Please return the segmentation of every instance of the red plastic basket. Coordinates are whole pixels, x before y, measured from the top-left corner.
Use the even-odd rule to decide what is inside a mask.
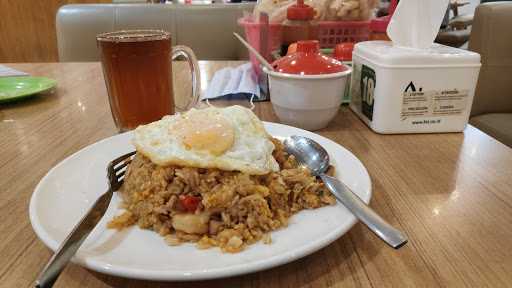
[[[369,40],[370,32],[370,21],[322,21],[318,23],[318,36],[321,48],[334,48],[338,44],[345,42],[353,42],[355,43]]]
[[[370,31],[370,21],[320,21],[318,24],[318,35],[321,48],[334,48],[338,44],[344,42],[357,42],[366,41],[369,39]],[[253,21],[252,17],[245,17],[238,20],[239,25],[244,28],[247,41],[256,49],[260,52],[259,42],[260,28],[262,24]],[[282,25],[279,23],[270,23],[269,28],[268,51],[278,50],[282,42]],[[250,59],[257,74],[261,73],[259,62],[254,55],[250,54]]]
[[[239,25],[243,27],[246,35],[246,39],[256,50],[261,51],[260,42],[260,29],[263,24],[253,21],[251,17],[245,17],[238,20]],[[282,41],[282,33],[281,24],[277,23],[270,23],[268,30],[269,38],[267,41],[269,47],[267,47],[267,51],[273,51],[279,49]],[[261,72],[259,62],[255,56],[251,52],[249,56],[254,69],[258,76]]]

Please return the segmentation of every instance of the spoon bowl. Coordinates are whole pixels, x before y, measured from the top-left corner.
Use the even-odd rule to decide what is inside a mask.
[[[292,136],[285,139],[283,143],[287,152],[294,156],[299,164],[306,167],[316,176],[320,178],[337,199],[373,232],[393,248],[398,249],[407,243],[407,237],[401,232],[393,227],[378,215],[344,184],[336,178],[323,174],[327,171],[330,162],[328,153],[320,144],[309,138],[301,136]]]
[[[329,167],[330,160],[327,151],[319,144],[311,139],[306,137],[296,136],[292,136],[284,139],[284,144],[286,148],[288,153],[292,154],[298,162],[307,167],[311,171],[313,175],[318,176],[326,172]]]

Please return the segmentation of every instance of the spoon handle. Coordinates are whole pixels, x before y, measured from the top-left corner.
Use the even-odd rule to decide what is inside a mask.
[[[388,223],[377,214],[344,184],[336,178],[323,174],[320,177],[324,183],[337,199],[373,232],[393,248],[398,249],[407,243],[407,237],[401,232]]]

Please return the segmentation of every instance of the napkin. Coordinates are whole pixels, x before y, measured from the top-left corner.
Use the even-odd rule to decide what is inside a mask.
[[[16,70],[12,68],[2,65],[0,65],[0,77],[13,76],[26,76],[30,74],[20,71]]]
[[[231,67],[218,70],[214,75],[204,94],[201,96],[201,100],[218,98],[223,97],[250,98],[253,97],[260,98],[260,91],[257,77],[250,62],[236,67]]]
[[[394,46],[409,47],[409,48],[426,49],[431,47],[438,32],[447,8],[449,0],[403,0],[399,2],[387,28],[387,34],[392,41]]]

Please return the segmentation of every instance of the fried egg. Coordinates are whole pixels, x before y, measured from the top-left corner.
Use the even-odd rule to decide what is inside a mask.
[[[138,152],[149,158],[154,163],[161,166],[175,165],[200,168],[216,168],[228,171],[239,171],[253,175],[260,175],[279,170],[279,166],[272,154],[274,147],[270,137],[264,128],[262,123],[252,111],[241,106],[231,106],[224,108],[211,107],[204,109],[192,109],[184,113],[168,116],[164,116],[161,120],[140,126],[135,130],[133,142]]]

